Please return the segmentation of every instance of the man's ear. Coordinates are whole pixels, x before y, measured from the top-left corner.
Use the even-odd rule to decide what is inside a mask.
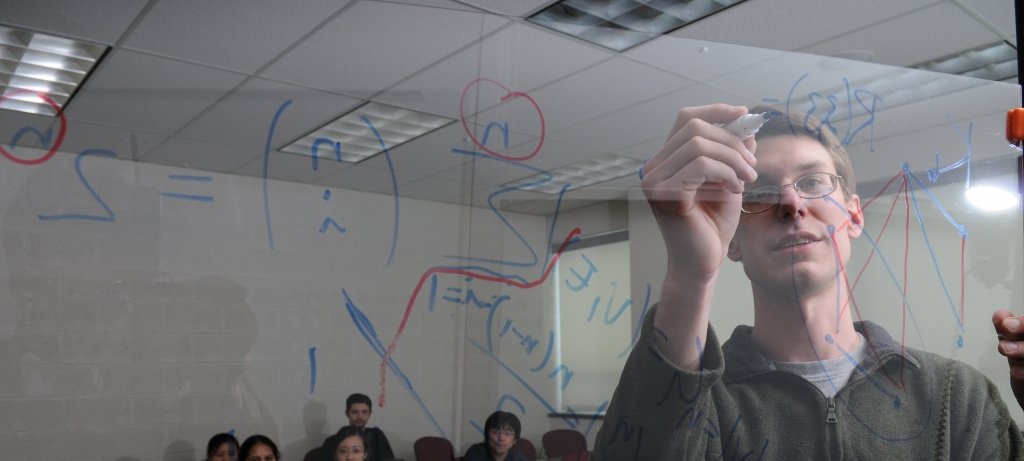
[[[850,215],[850,224],[848,227],[847,231],[850,238],[856,238],[861,235],[865,221],[859,196],[854,193],[847,202],[847,210]]]
[[[738,244],[733,239],[728,246],[727,255],[729,259],[735,262],[739,262],[742,261],[742,253],[740,249]]]

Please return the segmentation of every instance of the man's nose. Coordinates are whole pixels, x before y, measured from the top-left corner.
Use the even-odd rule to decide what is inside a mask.
[[[781,218],[789,218],[798,216],[803,217],[806,213],[806,199],[800,197],[793,185],[786,185],[779,190],[781,195],[777,210]]]

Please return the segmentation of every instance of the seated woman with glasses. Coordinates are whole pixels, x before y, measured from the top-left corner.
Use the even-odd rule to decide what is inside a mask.
[[[341,427],[337,434],[338,443],[334,450],[334,454],[332,458],[336,461],[363,461],[367,459],[368,453],[366,445],[366,436],[362,429],[356,426],[349,426]]]
[[[485,441],[470,447],[463,457],[464,461],[527,461],[526,456],[516,448],[521,432],[521,425],[519,419],[513,414],[501,411],[496,411],[487,418],[484,429]]]

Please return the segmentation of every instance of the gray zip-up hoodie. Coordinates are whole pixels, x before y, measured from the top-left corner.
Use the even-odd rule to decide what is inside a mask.
[[[654,342],[653,320],[653,308],[644,321],[641,338],[628,359],[595,443],[593,461],[660,460],[875,460],[985,460],[1024,459],[1024,440],[994,385],[977,370],[961,362],[910,348],[903,349],[880,327],[869,322],[856,323],[855,328],[868,340],[868,352],[849,380],[833,398],[827,398],[814,385],[799,376],[774,369],[751,337],[752,327],[740,326],[722,347],[710,325],[701,372],[680,371],[663,357]]]

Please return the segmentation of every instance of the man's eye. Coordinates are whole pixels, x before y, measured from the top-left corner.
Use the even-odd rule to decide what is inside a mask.
[[[812,178],[808,178],[803,181],[803,186],[807,188],[815,188],[820,186],[823,182],[819,178],[811,177]]]

